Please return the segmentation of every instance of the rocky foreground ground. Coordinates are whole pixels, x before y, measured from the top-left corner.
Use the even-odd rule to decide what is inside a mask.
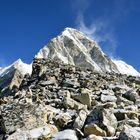
[[[7,97],[3,96],[0,100],[0,140],[6,139],[9,140],[78,140],[140,140],[140,78],[125,75],[109,73],[104,74],[95,72],[88,69],[81,69],[81,68],[63,64],[59,62],[42,59],[34,59],[33,64],[33,70],[32,75],[26,75],[22,81],[19,87],[14,88]]]

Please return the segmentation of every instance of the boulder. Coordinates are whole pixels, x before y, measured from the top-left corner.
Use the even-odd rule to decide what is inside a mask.
[[[60,113],[53,119],[57,120],[55,121],[56,123],[55,124],[60,128],[62,128],[66,126],[71,122],[72,122],[72,119],[69,113]]]
[[[77,100],[81,103],[88,106],[89,109],[91,106],[91,97],[89,93],[82,93],[77,95],[73,98],[75,98]]]
[[[130,105],[134,105],[134,102],[127,99],[123,97],[119,96],[117,96],[117,103],[116,101],[117,105],[123,104],[127,106]]]
[[[114,109],[114,111],[113,111],[118,121],[125,120],[127,118],[131,119],[135,119],[138,115],[138,113],[134,111],[123,109]]]
[[[88,124],[90,125],[86,125],[84,128],[84,134],[87,136],[93,134],[97,136],[106,136],[106,131],[103,130],[95,124]]]
[[[112,111],[113,110],[107,109],[105,109],[99,106],[95,108],[94,108],[92,112],[91,112],[87,118],[86,124],[88,124],[88,125],[92,123],[97,125],[98,126],[102,129],[106,131],[108,137],[109,136],[114,136],[117,126],[117,120],[115,116]]]
[[[18,106],[15,102],[11,102],[8,104],[3,106],[3,110],[2,113],[1,113],[4,124],[3,131],[7,133],[8,134],[10,134],[14,132],[19,129],[24,130],[28,130],[44,126],[46,123],[50,122],[50,118],[54,118],[56,113],[60,112],[59,111],[59,110],[52,108],[54,107],[44,106],[40,104],[38,105],[31,104],[33,105],[27,104],[26,104],[24,100],[20,102],[19,101]],[[0,127],[2,128],[1,125]],[[10,115],[10,119],[9,117]]]
[[[56,84],[56,80],[54,79],[50,80],[40,82],[40,85],[43,86],[52,85]]]
[[[87,105],[84,105],[76,101],[75,100],[74,108],[75,110],[79,110],[85,108],[83,109],[87,109]]]
[[[140,100],[140,97],[138,93],[134,91],[131,90],[127,91],[124,95],[123,93],[123,97],[124,97],[129,100],[135,102],[139,100]]]

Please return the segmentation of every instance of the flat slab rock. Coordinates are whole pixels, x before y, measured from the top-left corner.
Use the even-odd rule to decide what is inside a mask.
[[[47,126],[32,129],[32,130],[23,131],[19,129],[14,133],[7,138],[7,140],[22,140],[37,139],[46,139],[50,137],[52,137],[50,136],[57,132],[57,128],[54,126],[49,126],[45,125]]]
[[[68,130],[61,131],[57,133],[57,134],[53,136],[52,140],[78,140],[77,135],[76,137],[76,132],[74,130],[66,129]]]

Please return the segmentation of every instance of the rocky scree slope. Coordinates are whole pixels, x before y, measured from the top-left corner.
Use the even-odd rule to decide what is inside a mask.
[[[74,140],[139,140],[140,138],[140,78],[136,77],[112,73],[98,73],[92,70],[74,66],[47,59],[33,59],[33,68],[32,75],[26,75],[15,94],[0,99],[0,139],[15,140],[50,140],[48,139],[57,140],[67,140],[65,139]]]

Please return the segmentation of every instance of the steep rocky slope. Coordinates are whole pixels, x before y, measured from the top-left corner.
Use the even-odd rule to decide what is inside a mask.
[[[140,103],[140,78],[126,75],[106,73],[107,74],[98,73],[92,70],[87,69],[64,64],[62,63],[47,59],[34,59],[33,64],[33,71],[31,76],[29,75],[24,78],[19,89],[15,95],[5,97],[0,99],[0,137],[9,140],[20,140],[37,139],[46,140],[50,139],[55,140],[67,140],[65,139],[74,140],[104,140],[102,139],[111,140],[139,140],[140,124],[140,109],[139,111]]]
[[[3,68],[0,69],[0,96],[8,96],[8,95],[13,93],[11,92],[16,92],[14,91],[18,88],[22,81],[25,74],[31,74],[32,70],[32,66],[24,63],[19,59],[11,65],[7,67]]]

